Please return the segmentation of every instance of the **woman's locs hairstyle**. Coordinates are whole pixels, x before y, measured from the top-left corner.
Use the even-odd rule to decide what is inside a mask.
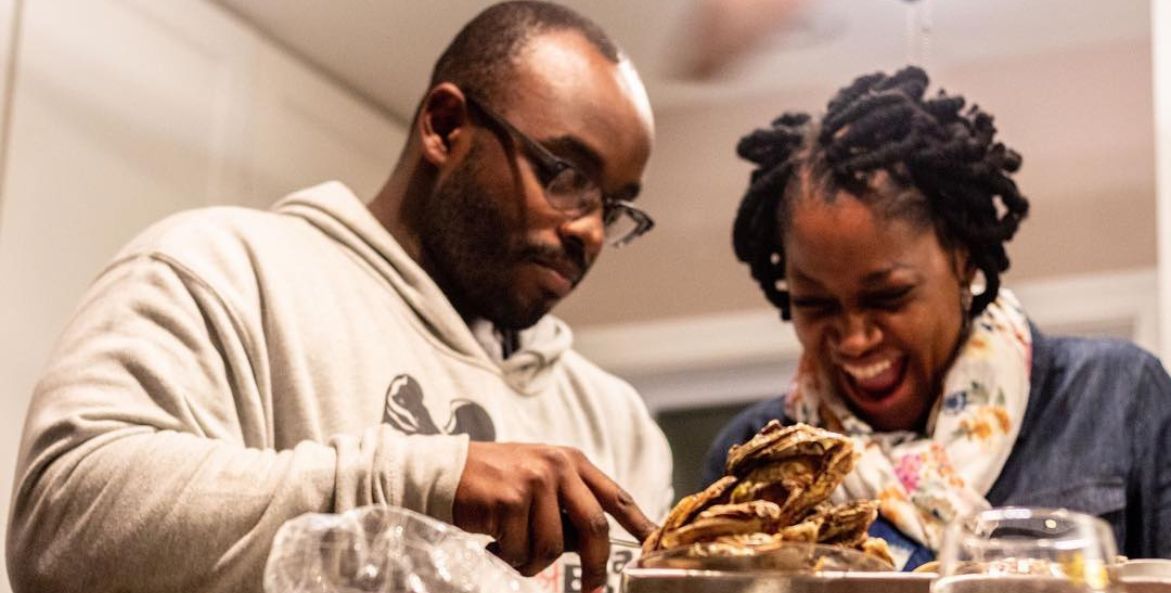
[[[737,154],[756,165],[734,221],[733,240],[736,257],[747,265],[769,301],[779,308],[783,319],[791,319],[789,296],[785,283],[785,256],[783,245],[791,204],[799,192],[794,184],[812,189],[829,201],[839,190],[872,204],[890,216],[913,217],[931,225],[945,248],[966,248],[972,268],[983,273],[985,289],[973,297],[968,314],[974,317],[996,298],[1002,273],[1010,266],[1003,244],[1012,238],[1030,205],[1009,176],[1020,168],[1021,156],[994,139],[993,117],[974,105],[965,110],[965,98],[940,91],[935,97],[924,100],[929,78],[921,68],[907,67],[890,76],[880,73],[861,76],[831,99],[819,124],[807,114],[788,112],[738,141]],[[875,186],[874,172],[884,171],[900,190],[891,192]],[[902,203],[910,193],[917,203]]]

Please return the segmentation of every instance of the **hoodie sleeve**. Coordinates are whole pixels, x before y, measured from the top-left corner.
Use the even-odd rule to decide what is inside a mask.
[[[466,459],[467,439],[449,436],[405,436],[382,424],[358,434],[332,435],[279,450],[271,446],[281,428],[248,386],[264,380],[250,365],[248,333],[210,289],[172,262],[152,256],[137,256],[117,262],[97,280],[63,336],[35,392],[24,429],[8,531],[8,565],[14,592],[260,592],[263,567],[275,532],[284,521],[306,512],[335,512],[370,503],[389,503],[450,520],[451,504]]]

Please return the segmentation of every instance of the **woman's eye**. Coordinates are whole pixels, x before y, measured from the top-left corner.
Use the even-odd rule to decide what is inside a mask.
[[[808,298],[794,298],[790,301],[793,307],[807,314],[825,314],[833,311],[836,305],[833,301],[824,299]]]
[[[887,292],[878,293],[872,296],[868,299],[871,305],[876,308],[888,310],[899,308],[905,303],[911,292],[911,288],[904,288]]]

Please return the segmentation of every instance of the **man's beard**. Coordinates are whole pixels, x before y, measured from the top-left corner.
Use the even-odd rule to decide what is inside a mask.
[[[523,226],[524,214],[516,213],[517,222],[510,226],[508,209],[511,205],[518,210],[523,206],[521,195],[501,197],[491,195],[476,178],[483,158],[479,143],[472,147],[462,164],[434,189],[421,217],[420,237],[425,258],[437,283],[464,319],[479,318],[487,319],[500,329],[520,330],[530,327],[549,311],[554,302],[540,297],[528,299],[518,293],[513,280],[518,266],[526,261],[567,259],[578,265],[583,275],[588,266],[583,250],[567,243],[565,252],[554,247],[524,244],[524,234],[516,229]]]

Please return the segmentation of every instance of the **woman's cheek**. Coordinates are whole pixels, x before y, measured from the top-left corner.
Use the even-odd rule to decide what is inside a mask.
[[[793,316],[794,329],[799,342],[804,350],[813,353],[818,353],[826,347],[824,325],[798,314]]]

